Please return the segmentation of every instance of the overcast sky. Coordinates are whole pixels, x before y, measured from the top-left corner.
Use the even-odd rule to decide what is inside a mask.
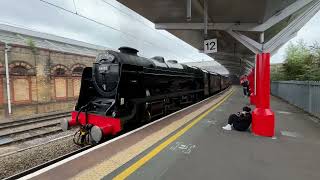
[[[159,55],[163,56],[167,59],[176,59],[180,62],[185,62],[207,60],[213,60],[208,56],[200,53],[194,48],[164,30],[155,30],[152,23],[120,4],[114,0],[74,0],[77,6],[75,7],[72,0],[45,0],[63,8],[67,10],[77,13],[103,23],[99,24],[65,11],[49,5],[39,0],[0,0],[0,23],[5,23],[53,34],[91,43],[105,46],[116,50],[119,46],[129,46],[137,48],[142,56],[149,57]],[[304,39],[307,43],[311,43],[316,40],[320,41],[320,12],[298,33],[298,36],[291,41],[295,42],[299,39]],[[272,63],[282,62],[284,58],[284,51],[286,45],[272,57]]]
[[[48,2],[64,8],[69,11],[88,17],[104,24],[99,24],[47,4],[39,0],[0,0],[0,23],[5,23],[62,36],[108,47],[113,49],[117,49],[121,46],[130,46],[140,50],[140,55],[148,57],[159,55],[163,56],[167,59],[176,59],[180,62],[185,62],[207,60],[212,60],[208,55],[198,53],[198,50],[177,38],[166,31],[154,29],[154,24],[135,13],[114,0],[75,0],[76,8],[74,7],[73,0],[45,0]]]
[[[285,50],[289,44],[290,43],[295,43],[301,39],[309,45],[311,45],[316,41],[320,43],[320,12],[318,12],[303,28],[299,31],[296,37],[292,39],[282,47],[279,50],[276,54],[272,56],[271,61],[271,63],[280,63],[284,61],[285,57]]]

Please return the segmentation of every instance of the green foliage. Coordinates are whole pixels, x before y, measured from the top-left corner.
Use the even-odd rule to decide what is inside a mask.
[[[285,78],[284,74],[282,70],[278,71],[280,70],[276,71],[277,70],[271,70],[271,80],[274,81],[280,81],[285,79]]]
[[[296,44],[290,44],[286,50],[286,59],[282,67],[276,71],[272,70],[271,73],[271,78],[273,81],[280,80],[288,80],[311,81],[320,81],[320,47],[318,43],[314,43],[314,46],[308,46],[301,40]]]
[[[37,48],[34,42],[30,37],[28,40],[27,38],[27,43],[31,50],[33,54],[37,54]]]

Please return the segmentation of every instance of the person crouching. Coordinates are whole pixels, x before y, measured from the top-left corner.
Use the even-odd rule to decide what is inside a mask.
[[[222,127],[224,130],[232,130],[232,126],[235,130],[242,131],[247,131],[250,126],[252,121],[251,108],[250,108],[246,106],[244,108],[243,106],[243,111],[236,114],[232,114],[229,116],[228,123],[226,126]]]

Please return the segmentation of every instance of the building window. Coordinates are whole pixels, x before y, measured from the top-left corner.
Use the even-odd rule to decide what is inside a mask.
[[[84,68],[82,67],[77,67],[73,69],[72,74],[74,76],[81,76]]]
[[[13,101],[18,103],[21,102],[29,102],[31,100],[30,93],[31,86],[30,81],[28,78],[14,78],[12,82],[13,82],[12,84],[13,90],[12,88],[13,94]]]
[[[68,70],[65,66],[61,65],[58,65],[52,68],[52,73],[54,82],[54,86],[55,98],[58,99],[67,99],[67,80]]]
[[[31,85],[32,87],[31,78],[33,74],[34,76],[34,68],[30,65],[24,62],[15,62],[9,65],[10,69],[9,71],[10,73],[11,86],[10,84],[13,103],[19,104],[22,103],[30,103],[32,98],[31,91]]]
[[[81,64],[77,64],[75,65],[74,65],[72,69],[72,73],[73,79],[72,78],[73,91],[73,95],[76,99],[79,95],[81,84],[81,79],[82,73],[85,67],[85,65]]]
[[[62,77],[61,78],[57,77],[54,79],[55,91],[55,97],[58,99],[65,99],[67,96],[67,82],[66,78]]]
[[[11,69],[11,74],[13,75],[17,75],[24,76],[28,75],[28,69],[22,66],[16,66],[12,68]]]
[[[54,73],[55,76],[65,76],[66,74],[66,70],[62,68],[57,68]]]
[[[54,76],[65,76],[69,75],[69,71],[67,67],[63,65],[58,64],[58,65],[53,66],[51,69],[51,75]]]
[[[74,97],[78,97],[79,95],[81,84],[81,79],[79,78],[74,78],[72,82],[73,82],[73,95]]]

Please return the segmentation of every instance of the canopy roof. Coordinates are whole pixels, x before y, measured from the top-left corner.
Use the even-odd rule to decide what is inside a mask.
[[[117,0],[121,3],[154,23],[157,29],[164,29],[168,31],[203,52],[203,43],[204,39],[218,38],[218,53],[208,54],[228,69],[230,73],[239,75],[248,72],[254,63],[256,53],[265,52],[275,53],[281,46],[293,37],[303,26],[309,20],[316,14],[320,7],[320,1],[318,0],[151,0]],[[207,35],[205,35],[205,29],[207,29]],[[208,16],[204,16],[206,11]],[[187,4],[190,1],[191,5]]]

